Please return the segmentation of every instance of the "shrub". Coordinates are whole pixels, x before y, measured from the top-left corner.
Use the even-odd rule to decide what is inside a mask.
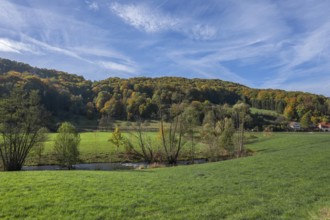
[[[79,134],[71,123],[67,122],[65,122],[59,127],[58,132],[58,134],[55,140],[54,149],[57,161],[58,161],[61,166],[66,167],[69,169],[73,169],[73,164],[78,163],[79,153],[78,147],[80,142],[80,138]]]

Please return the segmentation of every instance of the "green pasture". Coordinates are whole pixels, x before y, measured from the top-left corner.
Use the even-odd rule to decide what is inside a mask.
[[[116,146],[109,141],[108,140],[112,137],[112,132],[106,132],[97,131],[93,132],[83,132],[79,134],[81,139],[79,147],[81,161],[86,163],[93,162],[115,162],[121,160],[117,154],[124,151],[124,147],[122,146],[117,150]],[[44,145],[44,151],[42,157],[41,164],[49,164],[56,163],[53,156],[53,151],[54,141],[56,137],[57,133],[50,133],[47,140]],[[27,160],[27,164],[36,164],[37,159],[35,155],[32,154]],[[134,142],[135,140],[131,133],[126,132],[122,132],[122,136],[125,138],[130,139]],[[155,132],[146,132],[146,135],[150,136],[150,138],[155,139],[158,133]]]
[[[276,117],[282,115],[276,112],[277,111],[263,109],[251,108],[250,109],[250,110],[252,114],[256,114],[265,115],[272,116]]]
[[[206,164],[155,169],[124,171],[38,171],[0,172],[0,219],[273,219],[330,219],[330,133],[276,133],[264,135],[260,133],[248,146],[256,152],[254,156],[231,160]]]
[[[121,156],[125,150],[123,145],[118,150],[115,145],[108,141],[112,136],[112,132],[94,131],[96,132],[84,132],[80,133],[81,142],[79,146],[80,154],[80,158],[81,162],[85,163],[104,162],[116,162],[126,160],[125,156]],[[41,164],[54,164],[57,162],[54,160],[53,151],[54,141],[56,137],[57,133],[48,133],[48,140],[44,144],[44,150],[40,162],[36,155],[32,153],[28,158],[25,165],[34,165],[38,164],[38,160]],[[152,146],[156,148],[160,147],[161,142],[159,141],[161,140],[158,132],[144,132],[143,136],[150,139],[154,146]],[[126,139],[130,140],[134,145],[138,146],[137,140],[134,136],[135,132],[122,132],[122,136]],[[182,151],[183,153],[181,159],[187,159],[187,156],[189,153],[191,142],[186,140]],[[196,158],[201,157],[201,153],[202,152],[204,144],[195,142],[195,146],[196,152]]]
[[[103,127],[105,126],[99,125],[97,120],[95,119],[90,120],[85,118],[86,117],[76,117],[71,120],[70,119],[70,123],[74,124],[77,129],[80,130],[84,131],[105,130],[113,130],[116,126],[125,131],[135,129],[138,125],[138,123],[141,123],[141,126],[145,129],[154,130],[158,130],[160,126],[160,121],[156,120],[146,120],[143,122],[136,122],[119,120],[115,120],[108,122],[107,126]],[[167,127],[170,125],[168,123],[164,122],[164,126]]]

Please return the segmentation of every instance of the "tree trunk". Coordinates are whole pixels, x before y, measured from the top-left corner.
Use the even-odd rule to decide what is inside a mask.
[[[4,165],[4,170],[7,171],[20,171],[22,168],[22,164],[15,162],[11,162],[11,163]]]

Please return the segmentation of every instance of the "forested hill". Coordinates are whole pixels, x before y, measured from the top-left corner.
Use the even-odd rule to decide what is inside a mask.
[[[39,90],[42,102],[57,121],[67,120],[73,117],[83,116],[95,121],[105,116],[115,119],[128,120],[134,120],[138,117],[146,119],[157,119],[159,103],[164,106],[165,112],[169,113],[172,106],[183,102],[185,106],[191,105],[201,111],[201,121],[206,110],[213,105],[232,105],[240,101],[245,102],[254,108],[272,110],[284,115],[286,119],[298,121],[307,116],[315,123],[328,120],[330,105],[329,99],[324,96],[301,92],[289,92],[281,90],[263,89],[254,89],[235,83],[214,79],[190,79],[174,77],[149,78],[143,77],[126,79],[116,78],[109,78],[95,83],[76,75],[54,70],[36,68],[26,64],[0,58],[0,96],[6,96],[14,86],[20,85],[26,90]]]
[[[85,81],[84,77],[73,74],[70,74],[65,72],[54,70],[41,68],[33,67],[27,64],[10,60],[6,59],[0,58],[0,74],[5,74],[11,71],[22,73],[24,73],[27,75],[33,75],[37,76],[41,78],[47,78],[62,79],[68,81],[74,82],[78,82]]]

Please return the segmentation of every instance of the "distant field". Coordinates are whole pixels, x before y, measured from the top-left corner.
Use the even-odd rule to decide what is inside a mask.
[[[116,146],[107,140],[112,136],[112,132],[106,132],[96,131],[94,132],[84,132],[80,133],[81,140],[79,148],[80,152],[80,157],[81,161],[85,163],[96,162],[114,162],[122,160],[122,158],[118,158],[116,153],[124,152],[124,147],[120,147],[117,152]],[[53,158],[52,154],[54,142],[54,140],[57,134],[55,133],[50,133],[48,136],[48,140],[45,144],[45,149],[41,160],[41,164],[53,164],[57,162]],[[158,132],[144,132],[155,143],[154,145],[155,149],[160,143],[160,139]],[[123,137],[132,141],[136,143],[136,138],[133,138],[132,133],[128,132],[122,132]],[[35,156],[30,156],[25,164],[36,164],[38,160]],[[200,152],[203,145],[196,143],[196,157],[200,156]],[[186,146],[183,150],[184,155],[183,156],[187,154],[186,151],[188,151],[189,146],[188,146],[190,142],[186,141]]]
[[[79,146],[80,154],[80,159],[84,162],[114,162],[119,160],[115,155],[117,150],[115,145],[108,141],[111,136],[112,136],[112,132],[103,132],[98,131],[94,132],[84,132],[80,133],[81,141]],[[41,162],[44,164],[51,163],[57,163],[53,159],[52,155],[54,140],[57,134],[55,133],[50,133],[48,136],[48,140],[45,144],[45,149],[43,154],[43,158]],[[32,158],[30,157],[27,163],[30,164],[34,164],[37,158]],[[126,138],[131,138],[128,132],[123,132],[122,135]],[[154,138],[158,134],[154,132],[150,132],[147,134]],[[119,151],[125,150],[121,147]]]
[[[280,115],[282,114],[280,114],[275,111],[263,109],[251,108],[250,109],[251,113],[254,114],[258,114],[272,116],[276,117]]]
[[[275,133],[269,136],[258,135],[254,142],[248,146],[256,152],[255,156],[221,162],[168,168],[128,171],[41,171],[0,173],[0,219],[131,219],[329,219],[330,213],[330,133]]]
[[[137,122],[125,121],[119,120],[115,120],[111,122],[106,126],[99,126],[98,121],[95,119],[91,120],[87,119],[84,117],[78,117],[74,119],[70,121],[70,122],[74,124],[77,129],[81,131],[85,131],[106,130],[113,130],[117,125],[122,131],[131,130],[135,127],[137,126]],[[142,123],[142,127],[146,129],[153,130],[158,130],[160,126],[160,122],[156,120],[147,120],[143,122]],[[168,123],[164,123],[164,126],[168,126]]]

